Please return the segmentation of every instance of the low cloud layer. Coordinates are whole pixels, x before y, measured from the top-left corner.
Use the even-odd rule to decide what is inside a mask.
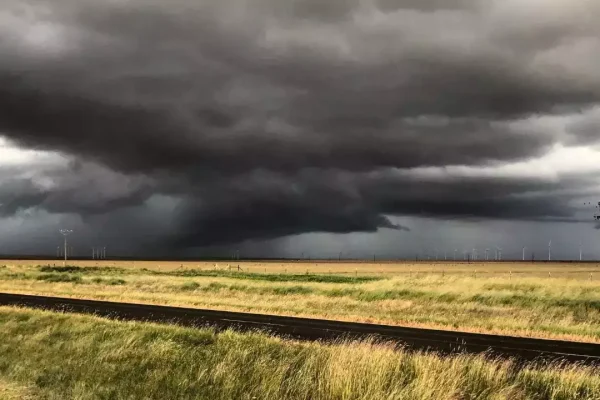
[[[0,166],[0,213],[7,217],[35,208],[53,214],[75,214],[96,225],[99,217],[140,211],[157,196],[171,198],[177,205],[159,215],[173,223],[160,242],[166,248],[202,247],[316,232],[345,233],[409,229],[393,222],[393,215],[451,219],[577,220],[586,210],[583,201],[600,193],[599,167],[585,161],[600,155],[600,26],[600,6],[593,2],[521,0],[438,1],[238,0],[223,2],[180,0],[171,1],[7,0],[0,7],[0,134],[9,146],[61,155],[51,166],[29,162]]]

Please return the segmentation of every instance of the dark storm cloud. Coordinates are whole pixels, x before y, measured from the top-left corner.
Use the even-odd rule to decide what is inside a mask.
[[[25,145],[41,146],[101,158],[116,166],[146,169],[195,165],[218,169],[325,167],[367,169],[379,166],[404,167],[455,164],[522,158],[546,150],[553,138],[513,131],[503,126],[501,119],[549,111],[557,107],[589,104],[600,98],[600,83],[584,76],[532,69],[530,63],[541,54],[535,51],[517,55],[510,43],[493,43],[493,38],[477,39],[489,29],[481,25],[487,14],[478,7],[462,7],[450,14],[436,9],[423,14],[386,1],[387,23],[360,22],[361,15],[368,20],[368,12],[341,2],[326,6],[310,1],[284,2],[273,8],[271,2],[248,3],[240,0],[220,7],[210,3],[174,2],[72,2],[64,0],[46,4],[53,12],[45,19],[70,27],[74,49],[67,48],[57,57],[43,60],[20,57],[11,45],[3,58],[0,128]],[[428,115],[443,116],[433,125],[410,122]],[[340,21],[307,19],[316,14],[347,16]],[[514,38],[514,45],[533,40],[523,32],[524,38]]]
[[[193,198],[183,203],[177,215],[182,222],[183,229],[178,235],[174,235],[176,245],[190,245],[194,243],[220,244],[224,242],[242,240],[247,238],[268,239],[287,235],[314,232],[348,233],[353,232],[373,232],[381,228],[409,232],[409,228],[393,223],[381,213],[376,204],[360,193],[360,184],[353,174],[341,176],[339,172],[325,172],[318,170],[306,170],[293,176],[262,172],[254,173],[230,180],[223,184],[206,184],[196,198],[201,198],[200,203]]]
[[[58,151],[97,167],[69,168],[48,187],[33,184],[30,179],[3,179],[0,188],[7,214],[29,207],[41,207],[51,212],[102,213],[144,203],[156,192],[183,199],[178,216],[182,227],[175,241],[185,245],[222,243],[254,238],[269,238],[308,232],[370,232],[380,228],[403,229],[391,223],[387,215],[411,214],[450,217],[510,218],[569,217],[568,197],[547,197],[565,184],[530,178],[482,178],[422,180],[413,169],[453,165],[488,166],[541,156],[559,142],[591,143],[596,136],[594,119],[574,121],[568,132],[553,132],[525,123],[533,116],[592,109],[600,100],[600,72],[594,54],[600,53],[600,7],[591,2],[573,5],[565,0],[543,8],[535,1],[395,1],[239,0],[224,2],[180,0],[171,1],[7,0],[0,9],[0,132],[21,146]],[[405,175],[381,178],[381,171],[404,171]],[[89,179],[101,167],[104,178]]]
[[[473,164],[489,160],[517,159],[542,153],[553,143],[551,135],[531,135],[513,128],[502,122],[491,122],[479,119],[452,119],[436,117],[421,117],[397,120],[351,115],[339,120],[325,122],[319,129],[317,120],[304,126],[294,126],[276,116],[271,119],[260,116],[234,122],[228,112],[208,108],[193,110],[193,115],[179,118],[165,110],[118,105],[62,93],[45,93],[37,87],[26,87],[17,76],[5,78],[0,87],[0,120],[6,132],[17,132],[13,138],[26,145],[56,149],[104,161],[115,168],[137,171],[198,168],[237,173],[256,168],[264,168],[277,171],[315,167],[362,171],[385,166],[407,168],[426,165]]]
[[[220,244],[244,238],[265,239],[287,235],[319,231],[342,233],[353,232],[371,232],[381,228],[405,230],[402,226],[394,225],[385,215],[410,215],[451,219],[476,219],[569,220],[573,209],[572,202],[578,198],[576,193],[565,192],[566,189],[576,189],[590,182],[577,179],[567,184],[550,180],[542,181],[532,178],[499,178],[492,180],[484,176],[465,177],[437,176],[388,172],[359,174],[339,171],[305,170],[293,176],[267,173],[255,173],[230,180],[223,184],[203,184],[204,195],[199,194],[184,201],[175,216],[183,228],[172,235],[177,245],[189,245],[193,243]]]
[[[589,144],[596,145],[600,144],[600,107],[597,107],[589,112],[589,113],[577,116],[567,127],[567,131],[572,135],[576,143],[585,145]]]
[[[140,176],[126,176],[93,164],[77,162],[71,162],[64,166],[46,166],[33,174],[29,173],[24,174],[17,168],[0,168],[0,214],[5,216],[14,214],[21,210],[37,207],[52,213],[76,213],[84,215],[102,214],[119,208],[139,205],[151,196],[153,187],[151,180]]]

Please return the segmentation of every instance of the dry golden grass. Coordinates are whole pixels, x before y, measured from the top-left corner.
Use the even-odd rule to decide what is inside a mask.
[[[478,274],[489,276],[508,276],[511,272],[515,276],[525,276],[548,277],[563,277],[573,279],[589,280],[590,272],[593,279],[600,279],[600,263],[518,262],[475,262],[471,263],[450,261],[440,262],[344,262],[316,260],[311,262],[303,261],[294,262],[286,261],[258,261],[254,262],[236,261],[195,262],[185,261],[135,261],[84,260],[68,262],[70,264],[86,267],[93,266],[106,267],[113,266],[132,269],[146,269],[158,271],[170,271],[182,269],[228,269],[237,270],[238,265],[242,271],[253,273],[278,273],[305,274],[308,270],[309,274],[382,275],[407,275],[417,273],[437,273],[469,275]],[[47,260],[0,260],[0,265],[15,266],[64,265],[62,260],[51,259]]]
[[[220,333],[207,329],[189,329],[162,325],[108,321],[100,318],[0,307],[0,377],[17,385],[27,385],[35,389],[40,398],[52,400],[122,399],[301,400],[457,400],[461,399],[498,400],[569,400],[573,399],[600,400],[600,374],[597,368],[575,365],[525,366],[478,356],[461,355],[444,357],[434,354],[412,353],[397,349],[391,345],[368,342],[347,342],[331,344],[290,341],[258,333],[241,334],[229,331]]]
[[[0,400],[28,400],[33,399],[33,397],[27,388],[19,384],[0,378]]]

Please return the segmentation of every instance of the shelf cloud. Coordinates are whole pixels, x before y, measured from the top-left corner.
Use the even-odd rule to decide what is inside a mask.
[[[0,161],[0,215],[12,218],[24,210],[37,209],[53,214],[77,215],[92,225],[99,217],[141,212],[157,196],[169,197],[178,205],[172,209],[146,211],[173,223],[160,242],[166,248],[190,248],[278,238],[299,234],[376,232],[381,229],[411,232],[394,218],[405,216],[451,219],[577,220],[584,200],[600,194],[600,164],[592,162],[600,153],[600,2],[520,0],[451,0],[342,0],[233,0],[225,2],[181,0],[4,0],[0,8]],[[36,152],[37,156],[15,161],[14,152]]]

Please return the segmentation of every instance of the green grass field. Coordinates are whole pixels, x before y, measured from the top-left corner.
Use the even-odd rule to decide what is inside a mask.
[[[519,367],[508,361],[488,360],[481,356],[467,356],[441,357],[436,355],[404,352],[389,345],[364,342],[325,344],[288,341],[258,333],[242,334],[228,331],[218,334],[209,329],[200,330],[151,324],[116,322],[89,316],[68,315],[0,306],[0,394],[6,393],[6,398],[59,399],[209,399],[213,400],[248,399],[324,400],[445,399],[541,399],[600,399],[600,370],[588,367],[559,365]]]
[[[129,266],[44,266],[14,264],[0,267],[0,291],[170,305],[369,322],[526,336],[600,342],[600,280],[573,279],[565,265],[561,275],[554,271],[547,277],[502,274],[497,275],[478,267],[461,274],[444,274],[421,269],[412,273],[376,274],[363,269],[362,274],[312,273],[254,273],[249,266],[240,272],[211,268],[153,268],[149,265]],[[581,267],[575,266],[575,272],[582,273]]]

